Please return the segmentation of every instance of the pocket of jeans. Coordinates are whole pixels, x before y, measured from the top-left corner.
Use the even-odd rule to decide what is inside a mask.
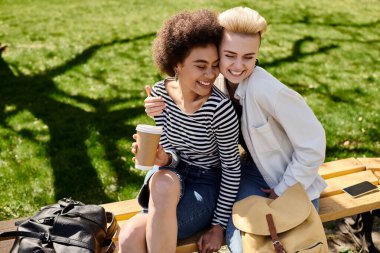
[[[201,183],[210,184],[214,185],[219,183],[221,178],[221,171],[213,170],[201,170],[197,177],[198,182]]]
[[[257,151],[261,153],[268,152],[280,149],[280,145],[279,141],[276,137],[273,131],[273,128],[274,120],[270,117],[266,123],[258,127],[252,127],[250,128],[250,132],[253,138],[252,138],[254,142],[256,142]]]

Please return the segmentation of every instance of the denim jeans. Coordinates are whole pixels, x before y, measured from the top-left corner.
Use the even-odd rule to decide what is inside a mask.
[[[252,160],[248,161],[242,160],[242,170],[240,186],[236,201],[238,201],[252,195],[256,195],[266,197],[268,195],[259,189],[264,188],[268,189],[270,188],[264,180],[261,174]],[[243,253],[241,233],[234,225],[231,217],[226,230],[226,240],[229,250],[233,253]],[[319,210],[319,199],[315,199],[311,203],[317,208],[315,209]]]
[[[183,239],[209,227],[211,223],[219,194],[219,190],[221,177],[221,168],[204,169],[194,165],[190,165],[182,161],[181,161],[176,168],[165,167],[155,168],[153,170],[149,171],[145,178],[143,187],[140,191],[138,198],[139,202],[144,208],[144,213],[148,212],[149,189],[148,188],[149,180],[154,173],[159,170],[169,170],[175,172],[179,178],[181,186],[180,199],[177,207],[178,239]]]

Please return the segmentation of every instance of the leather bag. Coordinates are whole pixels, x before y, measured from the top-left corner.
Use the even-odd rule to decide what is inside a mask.
[[[302,253],[328,253],[328,246],[323,226],[320,218],[302,186],[298,183],[290,188],[281,196],[274,200],[259,196],[251,196],[235,203],[233,210],[233,222],[238,229],[241,230],[243,245],[243,252],[278,253],[293,253],[297,252]]]
[[[116,222],[113,214],[109,212],[105,212],[104,208],[97,205],[86,205],[70,198],[60,200],[58,203],[44,207],[31,218],[16,224],[18,227],[17,231],[13,231],[0,233],[0,238],[12,239],[16,238],[10,253],[61,253],[65,252],[76,253],[100,253],[103,247],[105,247],[103,252],[109,253],[114,251],[115,247],[112,238],[117,229]]]

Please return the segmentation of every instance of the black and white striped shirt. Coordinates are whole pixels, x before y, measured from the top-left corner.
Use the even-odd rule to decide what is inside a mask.
[[[152,96],[161,96],[166,104],[166,107],[163,113],[155,117],[156,125],[162,126],[164,131],[160,141],[165,150],[169,151],[173,151],[181,157],[179,158],[189,164],[193,164],[202,168],[208,169],[217,167],[222,169],[222,175],[220,191],[212,223],[214,225],[219,224],[224,228],[226,228],[240,183],[240,166],[238,146],[239,125],[237,117],[231,102],[220,90],[213,86],[212,93],[208,99],[199,110],[192,114],[186,114],[177,106],[168,94],[165,88],[165,81],[161,81],[154,85],[152,92]]]

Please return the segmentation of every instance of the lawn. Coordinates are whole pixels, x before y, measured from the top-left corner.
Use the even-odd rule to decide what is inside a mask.
[[[270,25],[269,30],[263,39],[259,63],[280,80],[303,95],[326,129],[327,139],[327,161],[351,157],[380,157],[380,71],[379,67],[380,51],[380,6],[377,0],[307,1],[290,0],[276,1],[228,1],[176,0],[170,1],[114,0],[110,1],[92,0],[75,1],[71,0],[0,0],[0,42],[9,46],[0,59],[0,220],[31,215],[41,206],[52,203],[63,197],[71,196],[86,203],[103,203],[132,198],[136,195],[144,175],[134,168],[130,148],[136,123],[153,123],[144,113],[143,102],[145,96],[143,88],[145,84],[152,84],[163,77],[153,65],[151,58],[151,45],[157,31],[164,19],[179,11],[205,7],[220,11],[238,5],[248,6],[258,10],[267,20]]]

